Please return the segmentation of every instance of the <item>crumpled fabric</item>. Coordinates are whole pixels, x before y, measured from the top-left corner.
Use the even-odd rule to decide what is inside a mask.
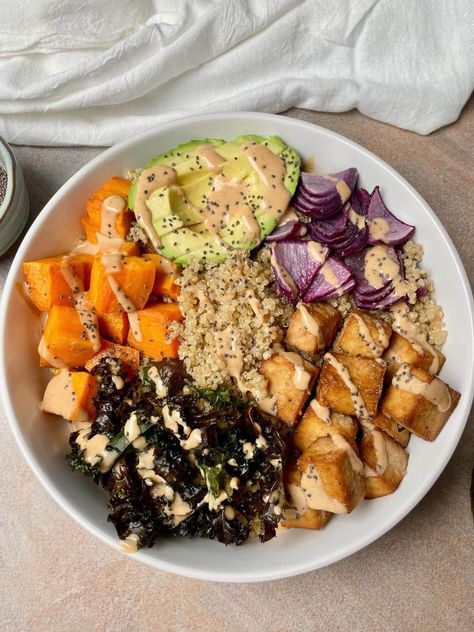
[[[47,145],[109,145],[170,120],[193,114],[243,110],[281,112],[294,106],[313,110],[339,112],[355,108],[369,117],[425,135],[456,120],[474,87],[473,0],[277,0],[26,0],[22,2],[0,1],[0,134],[13,143]]]

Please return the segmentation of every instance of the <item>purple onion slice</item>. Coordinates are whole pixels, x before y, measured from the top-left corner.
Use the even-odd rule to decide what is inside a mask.
[[[272,265],[278,290],[289,302],[295,302],[299,295],[303,295],[326,260],[329,254],[329,249],[311,241],[280,241],[272,244]]]
[[[293,219],[287,221],[284,223],[277,226],[276,228],[266,239],[267,242],[276,242],[283,241],[291,239],[295,239],[306,234],[307,230],[306,226],[297,220]]]
[[[339,295],[345,291],[344,288],[349,286],[352,281],[352,276],[350,271],[337,257],[329,256],[322,268],[321,268],[304,294],[303,299],[306,302],[322,300],[328,300],[327,296]]]
[[[407,224],[401,221],[390,212],[384,203],[380,193],[379,187],[375,187],[367,206],[367,214],[369,230],[369,244],[379,244],[398,245],[406,242],[414,233],[415,227]]]

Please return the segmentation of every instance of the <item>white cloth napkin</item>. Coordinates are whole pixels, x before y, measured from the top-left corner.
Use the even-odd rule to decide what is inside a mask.
[[[474,86],[473,23],[473,0],[80,0],[0,0],[0,131],[10,142],[51,145],[72,144],[109,145],[163,122],[194,113],[242,110],[281,112],[292,106],[323,111],[344,111],[354,108],[371,117],[424,135],[457,119]]]

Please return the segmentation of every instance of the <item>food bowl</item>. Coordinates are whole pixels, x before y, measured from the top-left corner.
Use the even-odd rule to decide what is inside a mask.
[[[6,283],[0,320],[2,373],[0,392],[12,430],[25,457],[36,475],[60,506],[85,528],[118,551],[120,547],[114,528],[107,520],[106,496],[90,479],[70,470],[65,459],[68,437],[66,422],[40,413],[39,404],[47,378],[46,372],[38,368],[36,351],[41,329],[40,319],[29,307],[21,290],[21,261],[64,253],[80,233],[80,220],[88,196],[107,178],[141,166],[164,150],[193,138],[217,137],[232,138],[245,133],[280,136],[304,157],[315,156],[317,168],[330,173],[352,165],[359,169],[361,186],[370,189],[379,184],[387,204],[400,219],[417,227],[415,238],[425,249],[424,265],[435,282],[437,299],[444,308],[448,339],[444,349],[447,359],[440,376],[462,394],[459,405],[435,442],[424,442],[413,436],[408,448],[410,456],[408,471],[400,487],[392,495],[362,503],[350,516],[336,516],[321,532],[298,530],[281,531],[276,538],[265,544],[253,540],[239,547],[225,546],[215,541],[168,538],[158,541],[154,548],[141,550],[132,557],[156,568],[195,578],[223,581],[262,581],[297,575],[337,561],[368,545],[398,523],[425,495],[445,467],[460,438],[470,409],[473,393],[473,308],[472,297],[462,264],[445,230],[430,208],[409,184],[387,164],[360,146],[331,131],[289,118],[266,114],[239,113],[196,116],[165,125],[113,147],[85,166],[58,191],[37,218],[18,251]]]
[[[29,207],[29,201],[21,167],[14,154],[12,149],[4,139],[0,137],[0,166],[5,169],[7,176],[7,186],[4,198],[0,205],[0,256],[4,254],[13,243],[17,240],[25,226],[28,217]]]

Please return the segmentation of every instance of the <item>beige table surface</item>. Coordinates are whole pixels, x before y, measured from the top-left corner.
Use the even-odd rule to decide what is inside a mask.
[[[469,489],[474,457],[474,422],[472,414],[460,443],[441,477],[420,504],[394,529],[364,550],[332,566],[296,578],[255,585],[236,585],[200,582],[160,572],[123,557],[89,535],[58,508],[33,475],[20,454],[2,415],[0,424],[0,631],[44,632],[120,631],[227,632],[252,630],[278,632],[317,631],[354,631],[474,630],[474,532]],[[474,279],[473,243],[474,217],[473,179],[474,101],[470,102],[458,122],[425,138],[371,120],[355,112],[334,115],[292,110],[289,114],[345,134],[382,157],[410,181],[437,213],[454,241],[470,277]],[[79,168],[102,150],[95,148],[40,148],[18,147],[16,151],[22,163],[30,193],[32,219],[55,191]],[[1,286],[9,267],[12,252],[0,261]]]

